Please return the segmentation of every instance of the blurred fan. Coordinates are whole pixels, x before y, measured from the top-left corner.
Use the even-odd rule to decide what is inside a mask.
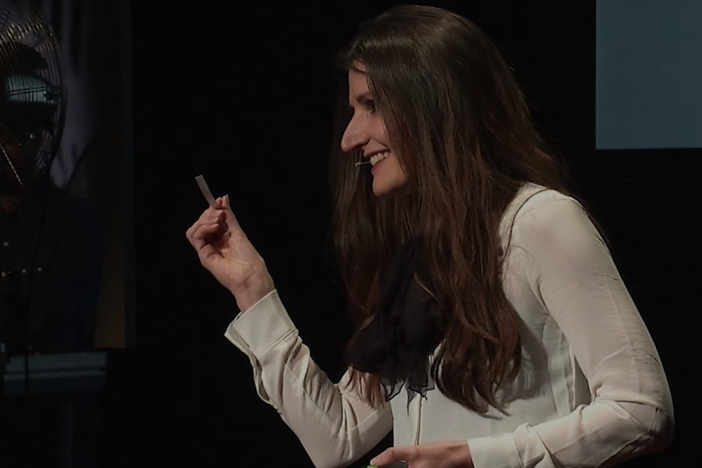
[[[58,43],[52,31],[35,5],[29,1],[1,0],[0,5],[0,153],[0,194],[4,206],[18,204],[39,183],[47,176],[60,143],[65,118],[66,94],[59,58]]]

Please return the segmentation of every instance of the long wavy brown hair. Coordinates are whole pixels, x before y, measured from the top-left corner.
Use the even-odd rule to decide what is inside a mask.
[[[502,409],[494,394],[503,382],[514,378],[519,370],[521,350],[518,319],[503,290],[501,271],[503,257],[499,227],[505,209],[522,185],[528,181],[566,192],[564,167],[547,148],[533,125],[525,99],[510,70],[497,48],[470,20],[443,9],[423,6],[403,6],[394,8],[363,24],[354,40],[340,55],[340,92],[330,168],[330,182],[334,196],[333,243],[352,316],[358,329],[368,322],[375,314],[379,279],[394,253],[409,239],[418,237],[426,248],[423,253],[434,283],[432,293],[444,312],[446,332],[431,370],[438,387],[446,396],[472,410],[483,412],[490,406]],[[364,65],[371,94],[384,118],[387,130],[408,180],[407,189],[399,196],[378,198],[373,195],[371,173],[354,166],[355,157],[340,151],[340,138],[350,118],[346,73],[357,62]],[[352,378],[370,404],[380,404],[383,393],[378,376],[352,370]]]

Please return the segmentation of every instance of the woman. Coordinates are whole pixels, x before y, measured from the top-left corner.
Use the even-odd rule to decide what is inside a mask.
[[[251,358],[258,396],[276,408],[301,441],[317,467],[345,466],[359,459],[393,429],[394,446],[371,460],[379,466],[406,459],[411,468],[609,466],[667,447],[672,437],[673,413],[669,388],[656,349],[597,229],[582,206],[568,194],[560,166],[547,151],[533,127],[522,95],[500,53],[475,25],[453,13],[433,7],[399,6],[364,24],[341,58],[347,81],[338,117],[337,149],[332,154],[331,180],[335,195],[334,240],[351,311],[359,327],[344,353],[350,369],[336,385],[316,366],[283,307],[263,261],[240,228],[226,198],[204,212],[186,234],[204,265],[234,295],[241,312],[225,332],[229,340]]]

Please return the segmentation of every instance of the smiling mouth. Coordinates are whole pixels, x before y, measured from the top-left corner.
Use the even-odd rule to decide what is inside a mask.
[[[390,152],[388,151],[383,151],[385,152],[377,153],[370,157],[370,163],[373,167],[374,166],[379,162],[385,159],[389,156]]]

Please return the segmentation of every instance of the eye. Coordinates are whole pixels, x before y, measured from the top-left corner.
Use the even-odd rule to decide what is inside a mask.
[[[367,109],[372,113],[376,112],[377,110],[377,104],[374,100],[370,99],[369,99],[364,102],[364,103]]]

